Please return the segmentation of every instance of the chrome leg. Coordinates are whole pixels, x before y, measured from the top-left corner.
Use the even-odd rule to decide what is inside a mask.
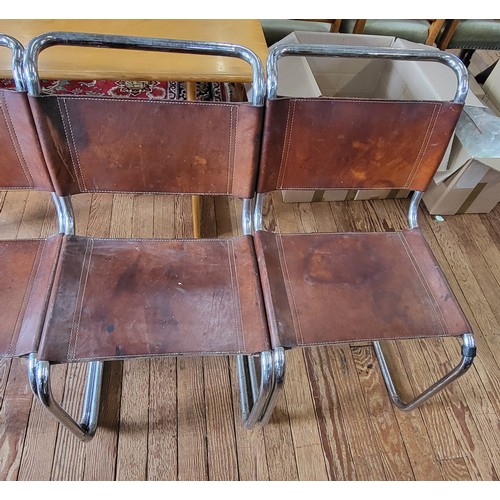
[[[54,400],[51,390],[50,381],[50,364],[46,361],[39,361],[36,365],[36,384],[38,397],[41,403],[55,416],[57,420],[82,441],[90,441],[94,435],[96,430],[102,380],[103,362],[97,361],[89,363],[86,386],[85,390],[81,423],[77,424],[73,418]]]
[[[270,418],[284,386],[285,378],[285,350],[281,347],[276,347],[273,352],[273,385],[271,393],[265,409],[259,422],[262,425],[266,425]]]
[[[406,411],[410,411],[423,403],[442,389],[465,373],[471,366],[476,353],[476,348],[474,339],[471,333],[463,335],[462,358],[458,365],[452,370],[412,400],[406,403],[401,400],[396,390],[382,350],[379,341],[373,343],[376,355],[380,365],[382,374],[388,391],[392,401],[400,409]]]
[[[74,214],[73,210],[70,196],[59,196],[55,193],[52,193],[52,196],[56,209],[58,221],[58,228],[59,232],[64,234],[71,235],[75,234],[75,229]]]
[[[31,390],[36,397],[38,397],[38,394],[36,380],[36,366],[37,364],[36,353],[30,353],[28,359],[28,378]]]
[[[258,383],[256,374],[252,375],[252,370],[251,366],[255,360],[249,360],[250,356],[242,355],[237,355],[237,364],[242,410],[242,416],[244,423],[247,428],[253,428],[261,419],[261,417],[271,396],[271,392],[273,388],[273,354],[269,351],[261,352],[259,357],[260,365],[260,380]]]

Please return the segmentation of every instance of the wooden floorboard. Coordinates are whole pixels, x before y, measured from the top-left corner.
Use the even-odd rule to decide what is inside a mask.
[[[17,481],[122,480],[214,480],[267,481],[326,480],[401,480],[498,481],[500,472],[500,205],[489,214],[448,216],[442,222],[420,210],[420,227],[472,326],[478,346],[478,356],[470,372],[414,412],[401,412],[389,401],[374,352],[368,343],[314,348],[289,352],[285,390],[267,427],[248,430],[242,424],[235,360],[231,358],[174,358],[105,363],[98,431],[91,443],[80,443],[34,400],[26,380],[26,360],[0,360],[0,479]],[[92,194],[73,197],[78,233],[100,237],[189,237],[193,234],[190,198],[172,196]],[[284,205],[276,192],[264,208],[270,229],[285,232],[355,230],[396,230],[405,227],[408,200]],[[435,341],[387,342],[383,349],[396,374],[395,382],[403,397],[410,398],[459,361],[459,343],[452,338]],[[42,237],[56,232],[55,213],[48,193],[0,192],[0,238],[5,239]],[[207,197],[202,200],[203,237],[226,237],[242,233],[238,215],[241,201]],[[53,394],[73,416],[79,415],[86,366],[77,364],[52,368]],[[490,59],[473,59],[472,73],[485,69]]]

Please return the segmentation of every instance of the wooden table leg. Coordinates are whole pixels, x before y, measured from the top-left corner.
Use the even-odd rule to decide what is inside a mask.
[[[193,228],[193,232],[194,238],[200,238],[201,234],[201,205],[202,201],[201,196],[197,195],[192,195],[192,210]],[[196,82],[189,81],[186,86],[187,100],[193,101],[196,100]]]

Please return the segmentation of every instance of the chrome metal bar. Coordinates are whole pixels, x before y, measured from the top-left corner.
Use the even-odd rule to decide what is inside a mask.
[[[36,380],[36,366],[37,364],[36,353],[30,353],[28,357],[28,378],[31,390],[36,397],[38,397],[37,385]]]
[[[238,382],[240,393],[240,397],[242,414],[242,418],[245,423],[249,416],[254,401],[250,399],[252,393],[247,372],[247,361],[245,355],[237,355],[236,359],[238,378]]]
[[[12,55],[12,70],[14,82],[15,82],[16,90],[20,91],[24,91],[25,87],[23,77],[22,67],[23,61],[23,55],[24,49],[22,45],[18,40],[11,36],[1,33],[0,34],[0,46],[6,47],[11,49]]]
[[[257,401],[259,392],[259,379],[257,373],[256,362],[256,358],[253,356],[247,356],[246,358],[248,367],[248,371],[250,384],[250,387],[252,391],[252,397],[254,402]]]
[[[418,227],[418,207],[424,193],[420,191],[415,191],[412,196],[408,213],[408,221],[409,227],[413,229]]]
[[[268,422],[283,390],[285,379],[285,350],[281,347],[276,347],[273,352],[273,386],[270,392],[270,396],[259,422],[260,425],[266,425]]]
[[[262,63],[255,53],[249,49],[240,45],[226,43],[183,40],[99,34],[87,33],[55,32],[48,32],[40,35],[31,40],[26,48],[24,56],[24,73],[27,85],[27,89],[30,95],[40,95],[40,89],[37,64],[39,52],[54,45],[65,45],[136,50],[186,53],[223,56],[239,58],[245,61],[251,65],[253,74],[253,93],[252,104],[261,106],[264,102],[265,92],[264,73]]]
[[[85,442],[91,440],[94,435],[96,429],[102,379],[102,362],[90,363],[87,376],[86,391],[84,396],[84,400],[81,424],[77,424],[75,420],[55,401],[52,394],[50,382],[50,364],[46,361],[38,361],[36,368],[36,384],[38,397],[41,403],[54,415],[56,419],[78,438]]]
[[[238,355],[237,359],[238,377],[241,396],[243,422],[246,422],[250,415],[255,404],[259,398],[260,386],[255,363],[255,356],[243,355]]]
[[[73,209],[71,200],[71,196],[58,196],[59,201],[61,209],[64,219],[64,234],[69,235],[75,235],[75,222]]]
[[[252,207],[253,199],[242,199],[242,231],[244,235],[251,235],[253,231],[252,220]]]
[[[463,339],[462,358],[458,365],[452,370],[420,394],[410,401],[406,403],[401,400],[394,385],[386,360],[379,342],[377,340],[373,343],[376,355],[380,365],[383,378],[387,388],[390,397],[394,404],[400,409],[406,411],[411,411],[426,401],[431,397],[462,375],[471,367],[475,354],[475,342],[472,334],[464,334]]]
[[[58,195],[54,192],[52,192],[52,198],[56,209],[58,224],[58,229],[59,233],[64,234],[66,233],[66,215],[63,208],[61,206],[60,200]]]
[[[266,351],[259,354],[260,366],[260,382],[257,397],[250,400],[249,388],[251,384],[248,379],[249,377],[245,370],[245,365],[248,360],[244,360],[245,356],[241,355],[237,357],[238,376],[241,394],[242,408],[242,416],[244,424],[247,428],[251,428],[260,422],[263,413],[272,394],[273,385],[273,355],[270,351]]]
[[[254,212],[254,231],[265,230],[264,224],[263,217],[263,208],[265,199],[267,193],[257,193],[256,198]]]
[[[329,45],[295,44],[285,44],[276,46],[270,50],[267,60],[267,97],[271,99],[277,97],[277,62],[280,57],[287,56],[316,56],[354,58],[372,58],[400,60],[434,61],[448,66],[453,70],[457,79],[457,89],[453,101],[460,104],[464,104],[468,89],[468,74],[466,68],[460,59],[452,54],[436,50],[404,50],[373,47]]]
[[[102,378],[104,363],[101,361],[93,361],[89,363],[83,405],[80,426],[93,436],[97,427],[102,382]]]
[[[60,233],[68,235],[75,235],[75,225],[73,209],[71,200],[71,196],[60,196],[55,193],[52,193],[52,198],[54,202],[56,209],[58,221],[58,229]]]

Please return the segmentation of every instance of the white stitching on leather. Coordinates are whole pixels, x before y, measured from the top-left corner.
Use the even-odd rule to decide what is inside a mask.
[[[83,192],[78,174],[77,170],[75,167],[75,163],[73,155],[73,153],[70,147],[68,147],[72,164],[73,171],[75,179],[76,179],[78,186],[80,192]],[[69,144],[69,136],[67,130],[67,129],[63,115],[63,112],[60,104],[60,100],[58,97],[56,100],[58,107],[61,120],[66,138],[66,140]]]
[[[70,115],[65,98],[62,99],[66,112],[67,119],[74,150],[74,152],[79,172],[84,190],[88,192],[86,185],[81,164],[77,147],[73,131]]]
[[[439,306],[438,302],[434,296],[427,280],[414,254],[405,237],[403,232],[400,231],[396,233],[400,238],[402,245],[406,252],[410,261],[411,262],[432,305],[435,312],[435,315],[440,323],[443,334],[449,334],[449,329],[446,323],[445,318]]]
[[[282,176],[282,170],[285,158],[285,154],[288,139],[289,135],[289,124],[291,113],[290,101],[288,104],[287,117],[285,124],[285,132],[283,142],[283,146],[282,150],[280,163],[276,185],[278,187],[282,184],[281,180]]]
[[[229,250],[235,277],[236,286],[237,294],[237,317],[234,319],[239,322],[240,335],[237,335],[238,339],[238,347],[240,351],[242,344],[244,352],[246,350],[244,330],[243,319],[241,304],[240,288],[239,284],[238,275],[236,264],[234,245],[233,240],[229,240],[228,250]]]
[[[442,108],[442,104],[440,103],[434,106],[432,114],[425,134],[419,151],[416,158],[412,169],[405,183],[405,186],[410,186],[414,179],[417,173],[426,152],[435,127],[440,113]]]
[[[282,240],[281,233],[276,233],[277,238],[276,238],[279,260],[284,272],[284,279],[285,289],[287,290],[288,300],[295,331],[295,337],[298,345],[304,342],[303,334],[299,319],[299,317],[292,285],[286,259]],[[297,336],[297,332],[300,336],[300,341]],[[291,297],[291,303],[289,302]]]
[[[93,247],[93,240],[89,238],[86,240],[86,244],[84,256],[82,262],[82,266],[80,276],[75,304],[75,308],[73,313],[73,317],[70,332],[70,336],[68,342],[67,353],[67,357],[70,358],[70,352],[71,346],[73,342],[73,337],[75,329],[75,324],[77,316],[78,307],[80,296],[81,287],[85,270],[85,267],[89,246],[91,243]],[[76,344],[75,342],[74,355],[76,351]],[[81,310],[80,313],[81,316]]]

